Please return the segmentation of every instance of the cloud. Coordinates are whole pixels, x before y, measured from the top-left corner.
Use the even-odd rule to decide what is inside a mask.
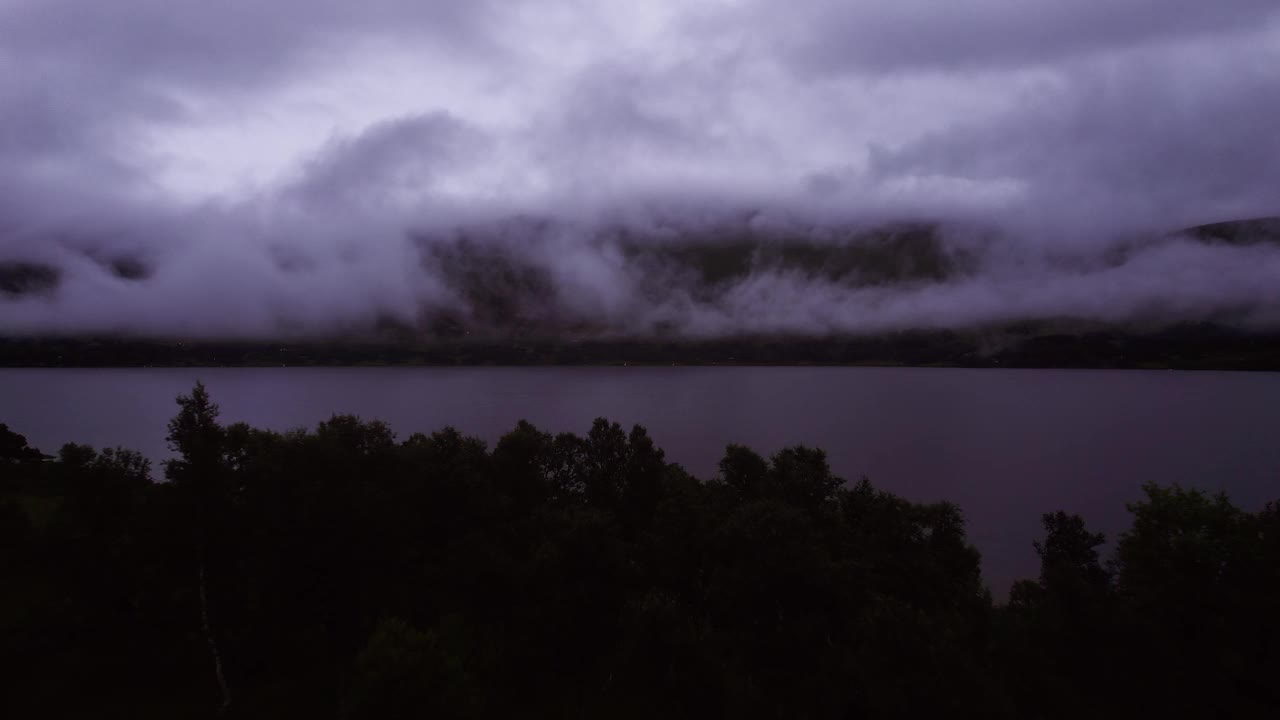
[[[276,81],[348,51],[352,42],[373,37],[390,37],[406,43],[425,42],[442,45],[452,51],[491,52],[497,50],[484,26],[491,20],[495,5],[488,0],[446,0],[428,3],[374,0],[354,4],[343,0],[283,0],[271,3],[236,0],[208,3],[185,0],[120,0],[110,3],[84,3],[77,0],[10,0],[0,4],[0,49],[26,66],[43,69],[68,69],[96,75],[112,75],[132,83],[170,83],[179,88],[192,86],[242,89]]]
[[[500,333],[717,335],[744,332],[840,333],[979,324],[1067,314],[1111,322],[1218,318],[1251,325],[1277,319],[1275,247],[1197,244],[1165,233],[1198,222],[1280,213],[1280,148],[1273,136],[1280,112],[1280,18],[1273,2],[973,0],[952,3],[723,0],[648,3],[343,1],[221,2],[0,0],[0,280],[15,288],[44,277],[41,293],[0,293],[0,333],[122,332],[216,336],[353,333],[390,325],[428,332],[461,328]],[[955,272],[881,282],[877,271],[844,272],[855,257],[883,258],[885,241],[899,252],[945,255]],[[917,246],[898,246],[867,229],[903,220],[939,223]],[[789,261],[816,249],[835,259],[818,269]],[[717,262],[729,271],[722,279],[704,276]]]
[[[775,46],[799,72],[894,72],[927,70],[954,72],[1024,67],[1062,62],[1090,54],[1132,50],[1139,47],[1214,37],[1219,39],[1266,24],[1280,16],[1280,10],[1270,0],[1225,0],[1208,4],[1194,0],[1083,0],[1069,4],[1052,0],[959,0],[943,3],[926,0],[868,0],[862,3],[837,0],[801,0],[783,5],[758,0],[746,14],[736,7],[730,14],[744,21],[760,42]]]
[[[449,170],[456,170],[462,161],[475,158],[485,141],[483,134],[445,113],[438,113],[400,118],[379,123],[354,138],[336,138],[303,167],[296,184],[287,187],[284,195],[300,203],[302,210],[308,212],[332,212],[334,208],[373,203],[398,197],[407,202],[421,201],[436,191]]]
[[[981,183],[1017,183],[1040,222],[1067,221],[1069,216],[1086,216],[1092,222],[1131,222],[1172,226],[1268,214],[1276,210],[1275,187],[1280,187],[1280,145],[1269,139],[1280,116],[1280,76],[1270,70],[1280,64],[1280,45],[1270,47],[1216,48],[1217,62],[1206,63],[1196,52],[1183,55],[1143,55],[1124,63],[1104,62],[1074,66],[1053,82],[1022,94],[1014,108],[978,124],[957,125],[876,156],[872,172],[880,178],[939,176]]]

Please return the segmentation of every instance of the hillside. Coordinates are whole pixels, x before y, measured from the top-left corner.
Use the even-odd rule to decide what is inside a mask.
[[[120,338],[0,338],[0,367],[200,367],[522,365],[848,365],[889,366],[1162,369],[1211,370],[1280,370],[1280,333],[1246,332],[1216,325],[1184,325],[1152,331],[1064,323],[1058,327],[1048,324],[1027,324],[972,331],[905,331],[865,337],[745,337],[698,341],[663,339],[561,341],[549,339],[512,341],[455,339],[408,342],[378,342],[346,340],[271,342],[163,340]]]
[[[438,283],[433,300],[422,299],[413,317],[385,310],[329,330],[286,328],[277,333],[251,332],[260,341],[181,323],[189,331],[112,330],[8,332],[0,344],[0,366],[416,364],[807,364],[894,364],[981,367],[1150,367],[1266,369],[1280,368],[1278,333],[1253,317],[1256,308],[1237,302],[1184,317],[1154,301],[1135,302],[1143,316],[1119,320],[1076,309],[992,309],[968,315],[935,298],[936,314],[915,300],[990,282],[991,266],[1010,261],[990,257],[999,234],[988,228],[911,221],[868,227],[814,227],[741,221],[628,228],[602,227],[590,238],[564,247],[564,227],[548,220],[515,217],[503,222],[411,236],[425,284]],[[1145,248],[1186,246],[1185,237],[1229,253],[1280,242],[1280,218],[1263,218],[1190,227],[1147,240],[1140,248],[1025,270],[1029,292],[1035,293],[1036,273],[1067,282],[1091,272],[1104,289],[1129,280],[1106,279]],[[68,270],[48,263],[0,258],[0,308],[58,303]],[[160,271],[141,258],[92,259],[114,282],[144,289]],[[302,258],[276,255],[282,273],[305,272]],[[911,311],[898,320],[876,308],[895,302]],[[856,311],[863,319],[846,322],[840,318]]]

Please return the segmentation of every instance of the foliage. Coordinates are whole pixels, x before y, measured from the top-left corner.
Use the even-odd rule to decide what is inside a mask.
[[[43,455],[37,450],[29,446],[26,437],[10,430],[7,425],[0,423],[0,463],[16,463],[36,461],[43,459]]]
[[[1280,509],[1270,504],[1255,514],[1196,490],[1148,485],[1108,563],[1102,538],[1077,515],[1044,514],[1040,577],[1015,584],[1006,605],[993,604],[958,506],[918,503],[834,476],[821,449],[788,447],[767,458],[741,445],[728,447],[716,478],[701,481],[668,461],[645,431],[597,419],[585,436],[546,433],[523,421],[490,448],[451,429],[399,439],[386,424],[344,415],[286,434],[221,422],[206,388],[197,384],[167,429],[175,457],[164,464],[164,482],[153,482],[149,462],[132,451],[68,444],[49,462],[4,427],[5,479],[0,508],[0,670],[11,682],[0,700],[5,716],[250,717],[765,717],[770,718],[1266,716],[1280,708],[1273,678],[1280,677]]]

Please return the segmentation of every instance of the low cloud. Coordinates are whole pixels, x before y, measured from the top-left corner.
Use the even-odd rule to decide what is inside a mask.
[[[1218,322],[1272,328],[1280,318],[1280,246],[1273,242],[1210,243],[1177,232],[1199,223],[1280,214],[1280,147],[1272,137],[1280,116],[1280,14],[1271,2],[1083,2],[839,3],[804,0],[786,7],[746,0],[607,9],[565,0],[535,7],[520,3],[307,2],[194,4],[125,0],[103,9],[60,0],[6,0],[0,4],[0,326],[2,334],[97,333],[231,337],[365,334],[387,330],[423,334],[712,337],[745,333],[866,333],[913,327],[968,327],[1027,319],[1073,317],[1112,323]]]

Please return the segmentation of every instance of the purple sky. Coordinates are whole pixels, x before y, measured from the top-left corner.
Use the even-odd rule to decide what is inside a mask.
[[[380,318],[419,324],[427,307],[469,312],[445,268],[431,264],[421,239],[458,226],[486,228],[483,240],[546,276],[557,313],[613,332],[644,333],[658,324],[693,336],[752,331],[858,332],[905,326],[956,326],[1034,316],[1202,319],[1230,311],[1256,325],[1280,319],[1280,247],[1208,247],[1179,238],[1131,244],[1189,224],[1280,213],[1280,6],[1273,0],[790,0],[655,0],[648,2],[564,0],[219,0],[0,0],[0,262],[54,266],[60,279],[54,292],[0,295],[0,333],[91,332],[257,336],[364,328]],[[764,270],[707,298],[672,286],[663,297],[603,229],[712,226],[750,216],[755,226],[830,237],[823,229],[901,218],[929,218],[1000,229],[978,249],[979,265],[963,278],[906,287],[860,287]],[[134,258],[148,269],[144,279],[116,277],[103,263]],[[550,232],[493,223],[518,214],[550,218]]]

